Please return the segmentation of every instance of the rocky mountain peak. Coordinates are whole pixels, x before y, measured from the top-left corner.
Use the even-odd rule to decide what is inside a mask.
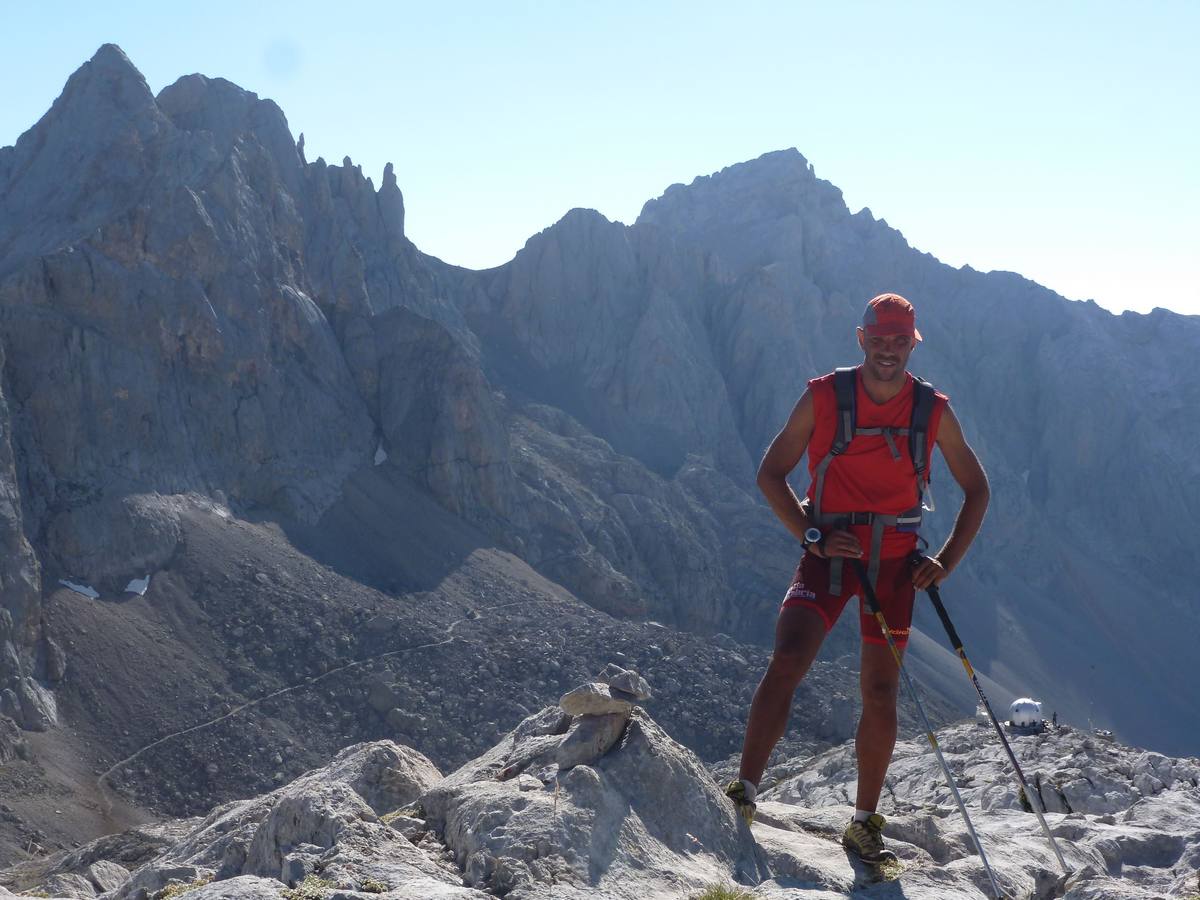
[[[524,255],[543,253],[547,245],[560,244],[569,245],[578,249],[597,244],[603,245],[615,240],[623,240],[624,226],[607,218],[597,210],[577,207],[571,209],[552,225],[530,238],[515,259],[520,261]]]
[[[32,130],[17,141],[18,153],[24,144],[40,144],[47,131],[57,123],[67,121],[78,130],[80,126],[90,126],[81,138],[95,140],[114,130],[124,130],[132,126],[144,136],[154,132],[159,118],[153,94],[142,74],[116,44],[105,44],[68,79],[63,91],[47,113]]]
[[[112,43],[106,43],[99,48],[90,60],[78,69],[68,81],[64,96],[71,96],[73,91],[80,92],[92,88],[113,90],[112,97],[117,100],[135,101],[136,105],[144,106],[154,98],[144,77],[120,47]]]
[[[301,157],[283,112],[277,104],[222,78],[208,78],[200,74],[192,74],[179,79],[162,90],[157,97],[158,106],[177,128],[196,136],[207,131],[213,142],[215,159],[224,159],[239,140],[253,141],[261,145],[272,159],[279,178],[294,195],[300,190],[301,174]]]
[[[805,231],[818,230],[830,216],[839,217],[849,215],[839,189],[816,176],[811,164],[795,149],[767,153],[757,159],[733,165],[711,175],[697,177],[689,185],[673,184],[659,197],[647,202],[638,218],[638,225],[654,225],[708,251],[718,251],[719,257],[737,272],[757,268],[778,260],[801,260],[806,248]]]
[[[0,165],[0,257],[6,270],[28,255],[50,251],[76,235],[87,234],[116,211],[131,206],[144,192],[147,173],[152,170],[173,127],[159,109],[143,76],[116,45],[107,44],[73,74],[49,111],[9,149]]]
[[[637,222],[660,222],[689,212],[693,216],[711,216],[717,210],[713,207],[745,206],[748,201],[770,204],[769,210],[780,216],[794,210],[796,203],[819,186],[832,189],[840,199],[840,190],[816,178],[812,165],[795,148],[766,153],[755,159],[729,166],[714,174],[696,177],[688,186],[680,183],[669,186],[660,197],[646,201]]]
[[[247,127],[282,129],[291,140],[286,118],[278,105],[223,78],[209,78],[201,74],[195,73],[181,78],[161,91],[157,98],[158,105],[177,127],[187,131],[207,130],[220,138],[228,139]]]

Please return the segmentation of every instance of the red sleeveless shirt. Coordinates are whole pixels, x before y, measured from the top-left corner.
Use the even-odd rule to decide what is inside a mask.
[[[918,502],[917,484],[906,435],[893,438],[901,459],[894,459],[882,434],[855,436],[845,451],[831,463],[826,472],[822,500],[822,514],[869,511],[897,515],[912,509]],[[832,447],[837,427],[837,406],[834,385],[834,374],[830,374],[808,381],[814,409],[814,429],[807,449],[810,483],[807,494],[811,502],[815,492],[815,469]],[[876,404],[864,390],[860,366],[856,379],[856,428],[890,427],[907,429],[911,422],[914,392],[912,375],[905,371],[905,384],[896,396],[882,404]],[[883,538],[881,558],[893,558],[906,555],[916,547],[916,536],[888,527]],[[935,391],[935,401],[929,420],[926,465],[928,470],[942,413],[948,402],[948,396]],[[869,555],[870,526],[852,526],[851,530],[862,544],[865,558]]]

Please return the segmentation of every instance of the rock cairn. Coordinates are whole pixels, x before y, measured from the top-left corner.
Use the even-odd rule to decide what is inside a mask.
[[[502,781],[517,777],[528,778],[528,787],[522,782],[523,789],[534,789],[555,781],[559,774],[580,765],[593,763],[617,744],[625,730],[635,705],[652,697],[647,681],[635,672],[610,663],[593,680],[576,687],[562,696],[556,721],[551,724],[550,733],[540,736],[546,739],[526,745],[531,753],[522,754],[508,763],[495,777]]]

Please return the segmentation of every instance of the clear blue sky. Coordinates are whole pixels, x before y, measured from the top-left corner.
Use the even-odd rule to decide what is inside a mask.
[[[156,91],[185,73],[222,76],[281,104],[296,135],[304,131],[308,158],[351,156],[378,185],[384,163],[393,160],[406,201],[409,235],[421,249],[463,266],[502,264],[531,236],[575,206],[594,207],[612,219],[631,223],[644,202],[670,185],[776,149],[796,146],[844,195],[852,211],[865,206],[903,232],[911,244],[951,264],[1017,271],[1074,299],[1092,298],[1112,310],[1163,307],[1200,315],[1200,3],[1008,3],[984,12],[981,4],[613,2],[476,3],[340,2],[45,4],[0,0],[0,145],[10,144],[48,108],[70,74],[108,40],[122,46]]]

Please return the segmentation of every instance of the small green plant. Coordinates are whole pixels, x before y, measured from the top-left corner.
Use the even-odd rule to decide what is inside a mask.
[[[325,900],[328,892],[336,886],[333,882],[320,878],[314,874],[310,874],[298,886],[283,891],[282,896],[287,900]]]
[[[1033,808],[1029,799],[1023,787],[1019,787],[1018,792],[1018,797],[1021,808],[1028,813],[1033,813]]]
[[[387,884],[371,878],[365,878],[360,885],[360,891],[367,893],[381,894],[386,892],[389,888]]]
[[[212,874],[203,876],[195,881],[188,883],[181,883],[179,882],[170,884],[153,895],[154,900],[171,900],[182,895],[200,888],[206,885],[212,881]]]
[[[400,816],[421,819],[426,818],[426,811],[418,799],[409,803],[383,815],[380,820],[387,824]]]
[[[878,864],[875,868],[875,875],[878,881],[891,881],[900,877],[904,871],[903,865],[898,860],[891,860]]]
[[[690,900],[754,900],[754,895],[733,885],[727,886],[719,884],[712,884],[701,893],[693,896]]]

